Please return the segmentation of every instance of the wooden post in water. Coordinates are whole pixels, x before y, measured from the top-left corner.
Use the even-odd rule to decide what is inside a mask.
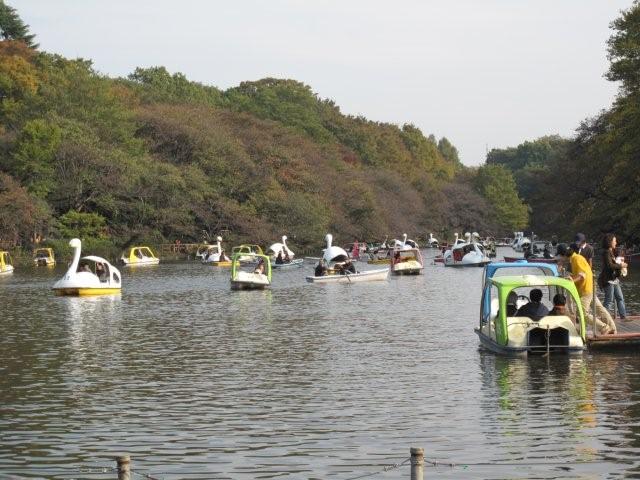
[[[420,447],[410,447],[411,461],[411,480],[424,480],[424,449]]]
[[[131,480],[131,475],[130,470],[131,464],[131,460],[129,455],[124,455],[116,458],[117,464],[118,480]]]

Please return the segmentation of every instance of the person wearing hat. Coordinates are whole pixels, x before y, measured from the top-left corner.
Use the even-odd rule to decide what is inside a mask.
[[[593,273],[591,267],[586,259],[578,253],[579,245],[575,243],[568,246],[565,244],[559,244],[557,248],[557,254],[562,257],[566,258],[570,262],[571,270],[569,277],[574,283],[578,292],[585,316],[590,324],[594,321],[591,312],[591,305],[594,300],[594,296]],[[596,316],[596,325],[600,334],[615,334],[617,330],[615,323],[609,313],[603,306],[597,296],[595,296]]]
[[[575,237],[575,242],[578,246],[578,251],[576,252],[584,257],[588,262],[590,267],[593,267],[593,263],[594,251],[593,247],[586,242],[586,238],[585,234],[581,233],[577,233]]]

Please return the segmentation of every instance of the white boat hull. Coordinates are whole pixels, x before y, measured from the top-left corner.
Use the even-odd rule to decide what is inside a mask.
[[[560,316],[546,316],[537,323],[526,317],[511,317],[507,318],[508,332],[508,343],[504,345],[500,344],[495,337],[495,331],[487,324],[474,329],[483,347],[496,353],[510,355],[525,355],[529,353],[546,353],[547,349],[546,336],[547,331],[551,331],[548,350],[555,353],[578,353],[585,350],[585,343],[577,331],[574,324],[568,317]],[[553,331],[564,333],[553,338]],[[562,337],[562,341],[557,340]]]
[[[272,269],[283,269],[301,267],[304,263],[304,259],[295,259],[288,263],[276,264],[278,263],[272,263]]]
[[[389,268],[382,269],[370,270],[357,273],[345,274],[335,274],[317,277],[318,276],[307,276],[305,281],[312,283],[353,283],[371,281],[381,281],[387,279],[389,272]]]
[[[14,267],[10,265],[7,265],[0,270],[0,275],[9,274],[13,273],[14,269]]]
[[[264,289],[270,286],[270,282],[265,274],[238,271],[236,274],[235,278],[231,280],[231,288],[235,290],[248,289]]]

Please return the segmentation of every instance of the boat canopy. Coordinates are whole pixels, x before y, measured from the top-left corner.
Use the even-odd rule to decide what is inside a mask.
[[[236,252],[232,255],[231,274],[231,280],[234,281],[238,279],[238,274],[241,270],[242,266],[240,259],[243,258],[250,257],[258,262],[262,261],[264,264],[264,275],[266,275],[270,284],[272,277],[272,270],[270,257],[262,253],[256,253],[252,252],[248,253],[242,252]],[[255,266],[252,262],[249,268],[250,268],[252,272]]]
[[[8,251],[0,251],[0,265],[4,266],[5,265],[12,265],[11,257]]]
[[[536,262],[528,262],[523,259],[512,262],[499,262],[487,264],[484,271],[483,278],[483,286],[494,278],[504,278],[504,276],[513,276],[519,273],[526,272],[530,275],[537,275],[557,277],[559,276],[558,270],[556,265],[552,264]],[[488,316],[490,312],[490,293],[489,289],[485,289],[483,296],[483,316]],[[495,276],[498,271],[502,271],[503,275]]]
[[[234,246],[232,249],[232,254],[238,253],[247,255],[252,254],[256,254],[263,255],[263,250],[259,245],[251,244],[243,244],[239,246]]]
[[[485,286],[485,292],[489,290],[491,286],[496,287],[498,292],[498,308],[499,316],[495,319],[496,337],[499,344],[506,345],[508,341],[508,329],[506,312],[507,310],[507,299],[508,295],[512,290],[523,287],[542,287],[555,288],[571,296],[576,309],[578,326],[582,339],[585,340],[586,336],[586,327],[584,318],[584,314],[577,289],[573,281],[560,277],[555,276],[533,275],[515,275],[513,276],[502,276],[492,278]],[[491,299],[483,293],[483,317],[488,318],[491,307]]]
[[[559,275],[557,267],[555,264],[551,264],[535,262],[528,262],[524,259],[513,262],[497,262],[489,264],[485,267],[485,279],[489,279],[494,277],[496,272],[501,269],[510,269],[517,268],[529,270],[532,274],[538,274],[548,276],[557,276]]]
[[[143,246],[136,246],[130,248],[126,257],[132,262],[130,263],[135,263],[139,259],[144,257],[151,258],[156,258],[154,254],[149,247]],[[138,252],[142,257],[138,256]]]

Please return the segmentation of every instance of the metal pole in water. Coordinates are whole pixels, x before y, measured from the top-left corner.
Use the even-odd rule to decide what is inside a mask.
[[[424,480],[424,449],[420,447],[410,447],[411,459],[411,480]]]
[[[116,458],[117,464],[118,480],[131,480],[130,468],[131,466],[131,460],[129,455],[124,455]]]

